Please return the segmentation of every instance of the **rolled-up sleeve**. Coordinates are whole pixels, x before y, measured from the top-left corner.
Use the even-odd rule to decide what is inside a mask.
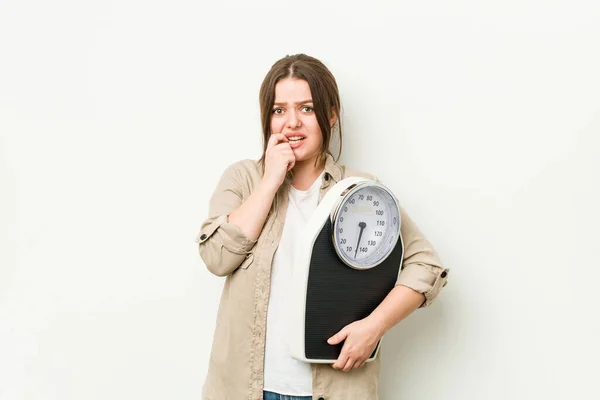
[[[443,267],[439,258],[435,250],[431,244],[423,235],[417,226],[401,206],[401,233],[404,244],[404,254],[403,261],[396,284],[408,287],[424,295],[425,300],[421,307],[426,307],[430,305],[438,295],[440,291],[447,283],[449,269]]]
[[[242,191],[240,183],[241,175],[236,163],[227,168],[222,175],[210,200],[209,207],[209,217],[201,224],[200,231],[196,238],[199,248],[199,253],[207,268],[210,272],[218,276],[225,276],[233,272],[244,260],[255,244],[257,240],[250,239],[235,224],[228,222],[228,216],[242,204]]]

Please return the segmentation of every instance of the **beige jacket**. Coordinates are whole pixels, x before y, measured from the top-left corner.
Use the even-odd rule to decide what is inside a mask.
[[[208,218],[203,222],[196,241],[199,245],[199,253],[209,271],[218,276],[226,276],[219,307],[208,371],[203,391],[203,400],[263,400],[263,376],[267,312],[270,286],[271,264],[282,233],[288,202],[288,188],[291,183],[288,176],[278,191],[259,238],[254,241],[245,236],[236,225],[228,222],[228,215],[242,204],[261,180],[263,171],[257,160],[244,160],[233,164],[225,170],[210,201]],[[397,282],[425,295],[426,300],[421,307],[429,306],[446,283],[448,270],[443,268],[433,247],[424,237],[401,206],[401,233],[405,247],[403,263]],[[348,372],[333,369],[330,364],[312,364],[313,399],[340,400],[377,400],[380,362],[378,356],[375,360]],[[348,176],[359,176],[377,180],[375,176],[354,171],[343,165],[339,165],[328,155],[321,187],[319,202],[332,185]],[[381,351],[386,351],[383,343]]]

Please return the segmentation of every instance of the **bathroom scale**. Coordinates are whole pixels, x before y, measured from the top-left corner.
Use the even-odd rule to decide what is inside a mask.
[[[305,227],[297,248],[293,266],[292,301],[290,316],[290,349],[292,357],[301,361],[313,363],[334,363],[339,357],[344,341],[337,345],[328,345],[327,340],[348,324],[366,317],[378,306],[395,286],[403,259],[404,247],[400,231],[401,223],[399,204],[392,191],[379,182],[360,177],[350,177],[339,181],[325,194]],[[380,341],[367,361],[371,361],[376,357],[381,345]]]

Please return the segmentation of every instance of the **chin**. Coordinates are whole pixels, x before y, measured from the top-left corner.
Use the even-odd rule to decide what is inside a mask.
[[[310,161],[315,159],[316,155],[309,155],[304,154],[300,155],[296,155],[296,162],[305,162]]]
[[[303,146],[297,149],[293,149],[294,155],[296,159],[296,162],[304,162],[308,161],[313,160],[320,154],[320,147],[314,148],[315,149],[306,148]]]

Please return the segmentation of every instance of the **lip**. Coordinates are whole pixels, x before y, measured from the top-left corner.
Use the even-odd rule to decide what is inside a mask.
[[[290,144],[290,148],[292,149],[296,149],[303,145],[304,144],[302,139],[302,141],[296,142],[289,142]]]
[[[306,135],[300,132],[291,132],[293,133],[289,133],[285,134],[286,138],[294,137],[301,137],[305,139],[306,139]],[[304,144],[304,140],[300,140],[302,141],[294,142],[288,142],[290,145],[291,149],[296,149],[298,148]]]

